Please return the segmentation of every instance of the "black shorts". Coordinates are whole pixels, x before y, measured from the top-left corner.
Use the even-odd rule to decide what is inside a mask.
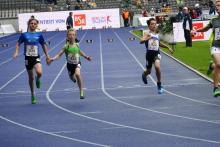
[[[73,76],[75,72],[76,68],[81,68],[81,63],[80,62],[77,64],[73,64],[67,63],[67,68],[69,76]]]
[[[25,56],[25,65],[27,70],[32,70],[35,64],[40,63],[42,63],[40,61],[40,57],[39,56],[35,57],[31,57]]]
[[[161,56],[159,52],[153,52],[151,53],[146,53],[146,67],[147,69],[151,69],[154,62],[158,59],[160,60],[161,58]]]

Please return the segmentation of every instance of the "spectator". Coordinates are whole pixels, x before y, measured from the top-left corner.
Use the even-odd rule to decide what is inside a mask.
[[[131,8],[129,12],[130,25],[131,26],[133,26],[133,22],[134,12]]]
[[[66,22],[67,30],[71,28],[73,28],[73,23],[72,12],[69,12],[69,16],[67,18]]]
[[[66,0],[66,6],[69,11],[71,7],[71,0]]]
[[[143,18],[144,17],[148,17],[148,13],[146,9],[144,9],[142,13]]]
[[[198,17],[202,15],[202,9],[198,3],[196,4],[195,5],[195,9]]]
[[[182,21],[183,17],[183,8],[181,7],[179,7],[179,11],[176,17],[176,20],[177,22]]]
[[[215,6],[212,0],[209,0],[209,15],[215,14],[214,15],[216,14],[215,10]]]
[[[190,10],[190,17],[191,15],[192,19],[195,19],[199,17],[199,15],[198,15],[196,10],[194,9],[193,8],[191,12]]]
[[[155,13],[154,8],[151,8],[150,12],[150,16],[153,17],[155,16]]]
[[[77,3],[74,8],[76,10],[80,10],[80,4]]]
[[[124,21],[124,27],[128,27],[129,25],[129,11],[126,9],[124,9],[122,13],[122,17]]]
[[[191,33],[190,33],[192,29],[192,19],[189,13],[189,9],[188,7],[184,7],[183,9],[184,17],[183,23],[184,35],[186,42],[186,47],[192,47],[192,40]]]

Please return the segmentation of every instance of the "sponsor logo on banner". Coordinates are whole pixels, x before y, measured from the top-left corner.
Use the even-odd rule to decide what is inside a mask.
[[[204,39],[205,37],[204,36],[204,32],[197,32],[192,38],[193,40],[198,39]],[[203,28],[203,23],[193,23],[193,30],[196,30],[200,28]]]
[[[84,14],[78,14],[74,15],[74,26],[86,26],[86,15]]]
[[[112,16],[96,16],[98,17],[93,17],[91,18],[94,25],[95,24],[102,24],[100,23],[108,24],[112,22],[111,17]]]

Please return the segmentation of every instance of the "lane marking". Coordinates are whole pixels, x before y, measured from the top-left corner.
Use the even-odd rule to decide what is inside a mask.
[[[220,141],[209,140],[205,139],[196,138],[185,136],[178,135],[174,134],[167,133],[151,130],[135,127],[120,124],[107,121],[99,119],[85,115],[80,114],[65,108],[55,103],[50,97],[50,91],[54,86],[56,82],[60,76],[63,71],[65,67],[65,63],[55,78],[48,90],[46,94],[46,97],[50,104],[51,104],[57,108],[66,112],[74,115],[77,116],[85,118],[99,122],[115,126],[120,127],[126,128],[134,130],[146,132],[151,133],[162,135],[174,137],[184,139],[199,141],[211,143],[218,144],[220,144]]]
[[[65,108],[61,106],[60,106],[53,101],[50,97],[50,91],[53,87],[60,76],[63,70],[64,70],[65,64],[57,75],[56,77],[49,88],[46,94],[46,97],[49,102],[50,103],[54,106],[58,108],[59,109],[71,114],[81,117],[85,118],[99,122],[108,124],[116,126],[121,127],[127,128],[140,131],[162,135],[174,137],[183,139],[199,141],[211,143],[218,144],[220,144],[220,141],[209,140],[205,139],[191,137],[179,135],[167,133],[151,130],[135,127],[124,125],[107,121],[95,118],[80,114]],[[99,30],[100,45],[100,49],[101,67],[101,79],[103,92],[109,97],[109,96],[111,97],[105,90],[103,87],[104,87],[103,68],[103,65],[102,52],[101,37],[100,32]],[[116,101],[118,101],[117,99]],[[128,105],[130,105],[129,103]]]
[[[107,147],[107,145],[100,144],[91,142],[85,141],[78,139],[65,136],[64,136],[50,132],[49,132],[42,130],[38,129],[25,125],[22,124],[11,120],[6,118],[2,116],[0,116],[0,119],[5,120],[7,122],[9,122],[15,125],[31,130],[37,132],[52,136],[57,137],[64,139],[70,140],[72,141],[79,142],[87,144],[96,146]]]
[[[4,120],[15,125],[28,129],[33,131],[38,132],[52,136],[58,137],[60,138],[67,139],[73,141],[79,142],[91,145],[104,147],[108,147],[108,145],[100,144],[91,142],[78,139],[65,136],[60,135],[53,133],[52,133],[45,131],[41,130],[25,125],[22,124],[11,120],[5,117],[1,116],[0,115],[0,119]],[[2,86],[0,89],[0,91],[11,82],[6,82],[8,83],[4,84],[6,86]],[[63,40],[62,40],[59,44],[54,47],[54,49],[65,40],[67,40],[65,39]],[[24,71],[20,72],[20,73],[24,73],[22,72]],[[13,81],[12,79],[9,81]],[[85,37],[86,32],[84,35]],[[63,67],[65,67],[64,65]],[[66,66],[66,63],[65,64]]]
[[[198,103],[201,103],[209,105],[216,106],[220,107],[220,105],[216,104],[203,101],[197,100],[187,97],[179,95],[165,89],[164,91],[170,94],[171,95],[184,99]],[[124,46],[130,54],[136,61],[143,70],[145,69],[138,59],[136,57],[131,51],[129,48],[120,37],[115,31],[114,33]],[[155,85],[156,85],[156,81],[152,78],[153,77],[149,75],[149,76],[151,80],[154,84]]]

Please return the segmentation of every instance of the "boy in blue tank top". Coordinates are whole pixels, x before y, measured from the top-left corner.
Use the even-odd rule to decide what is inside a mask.
[[[40,78],[42,75],[42,66],[40,60],[39,47],[40,49],[39,44],[41,45],[46,56],[46,60],[47,64],[49,64],[49,60],[48,49],[45,41],[41,33],[35,31],[38,25],[38,20],[34,19],[30,19],[28,22],[28,28],[29,28],[28,32],[24,33],[22,33],[16,45],[16,48],[13,58],[17,58],[17,57],[19,53],[20,46],[23,42],[24,44],[24,49],[25,63],[26,69],[28,73],[30,90],[31,90],[31,98],[32,104],[36,104],[36,98],[34,90],[34,74],[33,69],[35,69],[36,75],[35,79],[36,81],[36,87],[39,88],[40,88]]]

